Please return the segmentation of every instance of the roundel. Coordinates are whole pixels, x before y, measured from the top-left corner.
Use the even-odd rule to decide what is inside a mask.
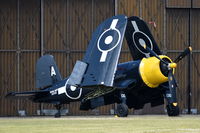
[[[81,88],[71,85],[68,84],[69,79],[68,78],[65,84],[64,91],[61,91],[65,93],[68,98],[75,100],[75,99],[79,99],[81,97],[82,93],[82,88]]]
[[[100,59],[100,62],[105,62],[107,57],[108,52],[113,50],[113,49],[117,47],[121,39],[121,35],[119,30],[116,28],[117,22],[118,24],[118,19],[113,19],[109,28],[110,29],[105,30],[99,37],[97,43],[97,47],[100,52],[102,52]]]
[[[148,51],[144,49],[144,45],[148,46],[150,49],[153,49],[153,47],[151,39],[144,33],[140,31],[136,31],[135,33],[134,31],[132,38],[133,36],[133,41],[137,49],[142,53],[146,55],[150,53]]]
[[[80,98],[80,96],[82,92],[82,88],[78,88],[74,86],[68,85],[67,84],[66,91],[66,95],[71,99],[76,99]]]
[[[100,35],[100,36],[98,40],[98,49],[102,52],[110,51],[115,48],[118,44],[120,40],[120,32],[118,30],[114,29],[109,29],[105,31]]]

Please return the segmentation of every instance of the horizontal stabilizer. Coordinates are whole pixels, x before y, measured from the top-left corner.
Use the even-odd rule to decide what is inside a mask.
[[[39,91],[34,91],[20,92],[11,92],[6,95],[6,98],[10,98],[21,99],[34,99],[36,95],[45,94],[49,93],[49,91],[43,90],[37,90]]]
[[[43,56],[39,59],[38,60],[36,66],[36,88],[44,88],[50,86],[54,83],[58,81],[61,81],[62,79],[60,73],[54,60],[52,55],[45,55]]]

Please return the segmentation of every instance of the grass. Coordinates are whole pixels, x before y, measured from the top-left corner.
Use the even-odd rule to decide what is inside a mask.
[[[178,117],[169,117],[165,115],[151,115],[137,116],[133,115],[126,118],[115,118],[114,116],[82,117],[65,117],[61,118],[43,117],[33,117],[23,118],[19,117],[13,118],[0,118],[0,133],[200,133],[200,116],[196,115],[190,116],[186,115]]]

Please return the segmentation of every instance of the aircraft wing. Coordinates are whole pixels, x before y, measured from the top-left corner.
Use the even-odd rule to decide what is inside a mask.
[[[114,75],[116,70],[119,57],[121,49],[123,39],[126,27],[127,21],[127,17],[123,15],[119,15],[110,18],[106,20],[97,27],[96,31],[92,34],[92,39],[89,44],[88,48],[84,57],[83,62],[87,63],[88,65],[87,69],[83,77],[83,79],[81,85],[83,87],[91,87],[95,88],[95,86],[103,86],[112,87],[113,85]]]
[[[146,45],[156,53],[159,55],[161,55],[161,52],[149,29],[147,25],[143,20],[138,17],[134,16],[130,17],[128,19],[125,36],[130,50],[132,56],[134,60],[138,60],[143,58],[145,57],[147,58],[152,56],[148,51],[143,48],[143,45]]]
[[[6,95],[6,98],[10,98],[21,99],[30,99],[31,100],[35,98],[36,96],[37,94],[37,96],[44,95],[49,93],[49,91],[45,90],[36,90],[38,91],[33,91],[19,92],[11,92]]]

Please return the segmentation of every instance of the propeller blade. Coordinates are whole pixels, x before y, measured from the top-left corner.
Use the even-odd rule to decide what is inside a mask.
[[[177,63],[181,60],[192,51],[192,47],[189,47],[185,49],[174,61],[176,63]]]
[[[168,75],[169,87],[172,97],[172,101],[173,103],[177,102],[176,96],[176,92],[177,84],[175,78],[173,74],[172,69],[170,69]]]
[[[152,50],[145,44],[141,46],[145,47],[143,48],[145,49],[152,55],[154,56],[162,62],[167,65],[169,64],[163,60]]]

